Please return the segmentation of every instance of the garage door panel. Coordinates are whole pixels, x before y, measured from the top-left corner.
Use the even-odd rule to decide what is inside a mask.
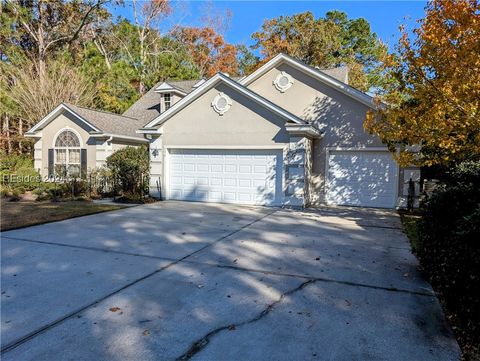
[[[223,166],[220,164],[214,164],[210,165],[210,171],[212,172],[221,173],[223,170]]]
[[[208,164],[197,164],[197,171],[201,172],[205,172],[209,171],[209,167],[210,168]]]
[[[178,199],[249,204],[281,205],[282,173],[282,151],[264,150],[210,150],[180,149],[170,151],[169,164],[170,174],[169,178],[171,190],[168,197],[172,199]]]
[[[213,186],[218,186],[222,185],[222,178],[210,178],[210,185]]]
[[[327,188],[327,202],[331,204],[376,207],[384,207],[389,208],[394,207],[396,196],[396,180],[398,167],[389,152],[379,152],[363,151],[355,153],[354,151],[335,151],[330,153],[328,161]]]
[[[238,172],[241,173],[247,173],[247,174],[251,173],[252,169],[253,168],[249,165],[243,165],[245,164],[241,165],[243,164],[239,165]]]

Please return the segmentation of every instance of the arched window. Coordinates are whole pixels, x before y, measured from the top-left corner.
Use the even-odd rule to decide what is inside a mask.
[[[72,130],[64,130],[56,138],[54,146],[55,158],[54,160],[55,164],[55,175],[62,177],[80,177],[81,165],[81,144],[77,135]]]

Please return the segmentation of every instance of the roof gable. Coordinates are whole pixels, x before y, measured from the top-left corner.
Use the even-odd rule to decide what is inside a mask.
[[[62,103],[58,106],[39,122],[25,134],[32,136],[37,131],[42,129],[61,114],[68,113],[91,129],[90,134],[116,136],[127,138],[135,138],[140,141],[144,141],[144,139],[139,137],[136,131],[143,123],[137,119],[131,118],[116,114],[94,110],[65,103]]]
[[[242,85],[247,87],[256,80],[275,67],[283,63],[286,63],[296,69],[306,74],[312,78],[321,82],[337,90],[371,108],[375,108],[374,98],[354,88],[332,76],[326,73],[332,71],[323,71],[309,66],[284,54],[279,54],[254,72],[240,81]]]
[[[162,93],[176,93],[180,95],[184,96],[188,93],[178,87],[172,85],[166,82],[163,82],[163,83],[156,87],[155,88],[155,92]]]
[[[228,86],[256,102],[266,108],[280,116],[288,121],[299,124],[305,124],[305,122],[299,118],[264,98],[238,83],[232,79],[218,72],[217,74],[200,85],[185,97],[176,103],[169,109],[148,123],[143,129],[146,130],[157,127],[169,119],[178,112],[186,107],[196,99],[203,95],[210,89],[220,83],[226,84]]]
[[[62,103],[59,105],[36,124],[29,130],[28,129],[27,134],[32,134],[42,129],[52,121],[58,116],[63,113],[66,112],[70,114],[79,120],[86,125],[91,129],[96,132],[101,132],[101,130],[79,114],[78,114],[73,110],[65,103]]]

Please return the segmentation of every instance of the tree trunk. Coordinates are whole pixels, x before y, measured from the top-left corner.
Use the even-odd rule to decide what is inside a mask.
[[[37,34],[38,44],[37,43],[38,51],[37,68],[40,84],[44,84],[46,68],[46,54],[44,34],[43,23],[44,14],[43,13],[44,8],[43,7],[43,1],[39,1],[37,6],[38,10],[39,17]]]
[[[1,141],[0,146],[1,144],[1,149],[6,151],[8,155],[7,136],[7,130],[6,125],[7,127],[8,119],[7,117],[4,113],[1,117],[1,122],[2,127],[1,134]]]
[[[18,145],[19,153],[22,153],[23,151],[23,146],[22,142],[23,136],[23,119],[21,118],[19,118],[18,131]]]
[[[7,154],[11,154],[12,152],[12,146],[10,130],[10,125],[9,118],[8,114],[4,114],[3,130],[2,134],[3,133],[6,140],[6,146],[7,144],[6,151],[7,149]]]
[[[103,55],[105,63],[109,71],[110,69],[111,71],[111,65],[110,61],[108,57],[108,54],[100,38],[96,38],[96,36],[93,41],[99,52]]]

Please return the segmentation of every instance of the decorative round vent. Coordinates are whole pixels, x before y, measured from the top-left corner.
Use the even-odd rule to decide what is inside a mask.
[[[214,110],[220,115],[222,115],[229,110],[232,104],[232,102],[230,98],[226,95],[224,93],[220,92],[213,100],[211,104]]]
[[[277,90],[278,90],[283,93],[291,87],[293,83],[294,82],[292,77],[287,73],[283,71],[280,74],[279,73],[273,83]]]

